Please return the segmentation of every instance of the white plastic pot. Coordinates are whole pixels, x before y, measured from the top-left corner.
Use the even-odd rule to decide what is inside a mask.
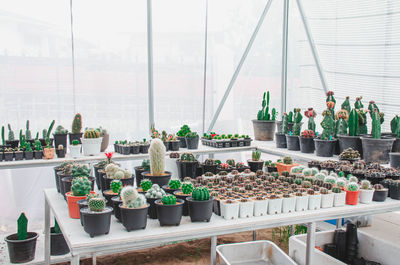
[[[253,215],[256,217],[260,216],[264,216],[267,215],[268,204],[268,200],[266,199],[262,200],[254,200],[254,210]]]
[[[284,197],[282,201],[282,213],[290,213],[295,212],[296,204],[296,197],[294,196],[293,196],[286,198]]]
[[[97,155],[100,153],[101,147],[102,137],[98,137],[100,138],[81,138],[82,145],[83,149],[83,154],[86,156],[92,156]]]
[[[364,189],[360,189],[360,192],[359,197],[360,203],[367,204],[371,203],[372,201],[373,195],[375,190],[373,189],[367,189],[369,190]]]
[[[275,199],[269,199],[268,202],[268,213],[269,215],[280,214],[282,210],[282,198],[279,198]]]
[[[341,193],[334,193],[334,207],[338,207],[343,206],[345,205],[346,197],[346,192],[342,191]]]
[[[317,194],[315,195],[309,195],[308,205],[308,209],[311,210],[316,210],[320,209],[321,205],[321,194]]]
[[[83,145],[79,144],[77,145],[69,145],[69,153],[71,157],[76,158],[81,156],[81,146]]]
[[[243,202],[239,201],[239,217],[242,218],[248,218],[253,217],[254,202],[253,201],[248,199],[248,201],[247,202]]]
[[[304,195],[302,196],[296,196],[296,205],[295,210],[298,212],[302,211],[306,211],[308,208],[308,195]]]
[[[321,194],[321,208],[329,208],[333,207],[334,199],[334,194],[330,192],[327,194]]]
[[[238,219],[239,211],[239,204],[237,201],[233,201],[233,203],[225,203],[225,201],[220,201],[221,215],[224,219],[230,220],[234,219]]]

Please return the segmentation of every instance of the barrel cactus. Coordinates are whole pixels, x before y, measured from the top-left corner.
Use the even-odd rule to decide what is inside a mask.
[[[183,153],[181,156],[180,161],[185,162],[192,162],[196,161],[196,160],[193,154],[191,153]]]
[[[88,138],[92,139],[96,138],[100,138],[100,132],[98,130],[92,129],[86,129],[84,133],[84,138]]]
[[[148,179],[143,179],[140,183],[140,187],[141,187],[143,191],[148,191],[152,186],[152,182]]]
[[[289,156],[285,156],[283,159],[283,163],[286,164],[293,164],[293,161],[291,157]]]
[[[324,182],[330,183],[334,185],[335,183],[336,185],[336,178],[335,177],[330,175],[331,176],[327,176],[324,180]]]
[[[88,206],[91,211],[96,212],[101,212],[105,209],[106,203],[104,198],[100,197],[94,197],[96,198],[91,198],[88,202]]]
[[[121,191],[121,197],[124,206],[128,206],[126,205],[130,203],[129,202],[136,200],[139,195],[136,189],[132,186],[125,186]]]
[[[361,186],[360,188],[364,190],[368,190],[371,189],[371,185],[370,181],[366,180],[362,180],[361,182]]]
[[[261,152],[259,150],[255,150],[253,151],[252,152],[252,161],[260,161],[261,156]]]
[[[165,173],[165,158],[166,150],[164,144],[160,139],[156,138],[151,141],[151,144],[149,149],[150,163],[151,175],[154,176],[159,176]]]
[[[333,187],[335,188],[332,188],[332,192],[335,193],[341,193],[342,192],[341,188],[337,187]]]
[[[182,185],[182,189],[181,189],[183,194],[187,194],[187,195],[192,193],[193,191],[193,184],[190,182],[184,182]]]
[[[166,195],[166,192],[161,188],[160,188],[158,184],[154,184],[145,194],[146,198],[162,198],[162,196]]]
[[[71,190],[73,194],[73,196],[85,196],[89,194],[91,189],[91,181],[86,177],[77,177],[73,179],[71,185]]]
[[[357,183],[358,182],[358,178],[354,176],[352,176],[349,178],[349,182],[352,183],[352,182]]]
[[[117,194],[121,191],[122,187],[122,182],[119,180],[113,180],[110,185],[110,187],[113,193],[117,193]]]
[[[210,195],[208,189],[204,187],[198,187],[194,189],[192,193],[192,198],[197,201],[203,201],[208,200],[210,199]]]
[[[180,180],[176,179],[174,180],[170,180],[168,185],[170,189],[176,190],[180,188],[181,187],[181,183]]]
[[[176,197],[173,195],[164,195],[162,198],[162,203],[165,205],[175,205],[176,203]]]
[[[359,190],[359,188],[358,184],[354,182],[350,182],[347,186],[347,190],[350,191],[351,191],[355,192]]]
[[[321,188],[320,191],[321,194],[328,194],[329,192],[329,190],[325,188]]]

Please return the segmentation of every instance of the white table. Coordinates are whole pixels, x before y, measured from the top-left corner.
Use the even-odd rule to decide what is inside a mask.
[[[100,253],[105,254],[116,253],[148,248],[176,241],[211,237],[211,264],[216,264],[216,239],[218,235],[228,234],[302,223],[308,223],[307,258],[308,264],[312,264],[312,251],[315,245],[315,222],[325,220],[381,213],[391,211],[400,210],[400,201],[388,199],[383,203],[373,202],[369,204],[360,204],[356,206],[347,206],[309,211],[249,218],[233,220],[226,220],[218,216],[214,215],[209,223],[191,223],[189,217],[183,217],[180,226],[166,227],[160,227],[158,220],[148,219],[147,229],[128,232],[113,216],[109,234],[92,238],[85,232],[78,219],[71,219],[68,214],[68,207],[62,196],[54,189],[45,189],[45,263],[50,265],[50,212],[53,212],[70,248],[72,257],[71,265],[79,265],[79,259],[81,255]]]

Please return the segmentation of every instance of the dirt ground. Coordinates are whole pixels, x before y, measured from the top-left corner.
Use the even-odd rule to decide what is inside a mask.
[[[186,242],[143,250],[130,252],[121,254],[110,255],[97,258],[97,264],[104,265],[140,265],[144,264],[149,265],[202,265],[210,264],[210,239],[200,239]],[[279,227],[274,229],[257,230],[257,240],[272,240],[286,252],[288,251],[287,241],[283,235],[280,236]],[[232,234],[218,237],[217,244],[222,244],[239,242],[252,241],[253,232],[244,232],[242,233]],[[87,259],[80,262],[82,264],[87,265],[92,264],[92,259]]]

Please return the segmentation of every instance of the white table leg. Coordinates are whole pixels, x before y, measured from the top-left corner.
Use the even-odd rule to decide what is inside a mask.
[[[336,220],[337,224],[336,225],[337,230],[338,229],[342,228],[342,219],[340,218]]]
[[[96,265],[97,263],[97,258],[96,253],[93,253],[92,256],[92,265]]]
[[[309,222],[307,226],[307,237],[306,256],[306,265],[312,265],[314,264],[313,261],[315,245],[315,237],[316,223],[314,222]]]
[[[79,262],[80,264],[80,259],[79,255],[74,255],[76,256],[72,256],[71,263],[69,264],[74,265],[80,265]]]
[[[256,241],[257,239],[257,233],[255,229],[253,232],[253,241]]]
[[[45,231],[45,248],[44,254],[45,260],[45,264],[48,265],[50,264],[50,207],[46,197],[45,199],[45,225],[44,223]]]
[[[212,236],[211,239],[211,247],[210,260],[210,264],[212,265],[216,265],[216,250],[217,240],[217,236]]]

